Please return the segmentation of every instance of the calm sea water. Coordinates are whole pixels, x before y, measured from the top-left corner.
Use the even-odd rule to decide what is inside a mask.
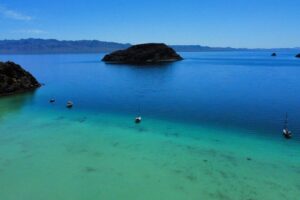
[[[175,63],[153,66],[108,65],[100,61],[103,55],[99,54],[45,55],[1,55],[0,60],[4,61],[11,60],[20,64],[34,75],[44,86],[34,92],[0,99],[0,199],[12,200],[23,199],[115,199],[254,199],[297,199],[300,195],[300,86],[300,60],[293,57],[297,52],[282,52],[276,57],[270,57],[271,52],[215,52],[211,53],[182,53],[185,60]],[[295,135],[292,141],[284,140],[281,135],[285,113],[289,113],[289,126]],[[133,120],[136,115],[143,115],[143,124],[135,125]],[[74,108],[69,110],[64,106],[68,100],[74,101]],[[56,104],[49,104],[49,98],[56,98]]]

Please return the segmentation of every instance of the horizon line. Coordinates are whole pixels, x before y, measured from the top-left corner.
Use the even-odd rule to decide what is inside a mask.
[[[45,38],[39,38],[27,37],[29,38],[10,39],[0,39],[0,41],[11,41],[30,40],[54,40],[60,42],[67,42],[86,41],[93,41],[109,43],[113,43],[125,45],[133,45],[151,43],[162,43],[166,44],[170,46],[197,46],[209,48],[213,48],[236,49],[261,50],[284,49],[300,49],[300,47],[272,47],[274,48],[262,47],[253,48],[245,47],[238,47],[224,46],[226,47],[218,46],[213,46],[197,44],[169,44],[165,42],[144,42],[138,43],[124,42],[108,41],[96,39],[65,39]]]

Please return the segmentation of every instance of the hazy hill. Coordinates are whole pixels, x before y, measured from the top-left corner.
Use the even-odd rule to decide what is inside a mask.
[[[0,54],[9,54],[22,53],[26,54],[37,53],[91,53],[108,52],[113,50],[126,48],[130,46],[130,44],[123,44],[111,42],[106,42],[94,40],[89,40],[67,41],[61,41],[53,39],[22,39],[20,40],[0,40]]]
[[[0,54],[43,54],[66,53],[90,53],[111,52],[116,50],[128,48],[132,44],[126,43],[127,44],[112,42],[107,42],[95,40],[87,40],[69,41],[63,40],[63,41],[52,39],[35,39],[29,38],[31,39],[9,40],[0,40]],[[197,45],[171,45],[171,47],[180,52],[192,52],[215,51],[234,51],[263,50],[267,49],[239,49],[227,47],[212,47]],[[291,50],[291,49],[269,49],[270,51]],[[292,49],[294,50],[297,48]]]
[[[95,40],[62,41],[52,39],[21,39],[19,40],[0,40],[0,54],[30,54],[63,53],[90,53],[111,52],[116,50],[128,48],[132,44],[127,44],[111,42],[107,42]],[[205,46],[195,45],[173,45],[172,47],[177,51],[195,52],[202,51],[231,51],[237,49],[229,48],[213,48]]]

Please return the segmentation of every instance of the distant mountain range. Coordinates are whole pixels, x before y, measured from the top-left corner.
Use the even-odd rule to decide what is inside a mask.
[[[29,38],[31,39],[9,40],[0,40],[0,54],[44,54],[67,53],[92,53],[111,52],[116,50],[128,48],[132,44],[126,43],[107,42],[95,40],[85,40],[69,41],[63,40],[63,41],[52,39],[35,39]],[[176,51],[183,52],[197,52],[220,51],[238,51],[261,50],[267,50],[265,49],[253,49],[239,48],[241,49],[226,47],[212,47],[197,45],[171,45]],[[292,50],[290,49],[268,49],[271,50]]]
[[[126,48],[130,46],[130,44],[124,44],[112,42],[106,42],[94,40],[89,40],[67,41],[61,41],[53,39],[22,39],[18,40],[0,40],[0,54],[35,54],[58,53],[90,53],[109,52],[118,49],[122,49]]]

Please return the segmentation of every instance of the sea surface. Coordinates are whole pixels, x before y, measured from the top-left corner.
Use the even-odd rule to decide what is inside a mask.
[[[278,57],[270,57],[271,52],[258,51],[256,52],[217,52],[181,53],[185,59],[180,62],[151,66],[110,65],[101,62],[102,54],[26,55],[0,55],[0,61],[11,60],[21,65],[45,85],[33,92],[0,98],[0,200],[7,200],[128,200],[271,200],[299,200],[300,196],[300,60],[293,57],[298,52],[278,52]],[[292,140],[287,140],[282,137],[282,129],[286,113],[288,113],[290,130],[294,133]],[[140,114],[143,119],[142,124],[134,124],[134,118]],[[68,110],[65,106],[68,100],[74,101],[74,107]],[[49,103],[50,98],[56,98],[56,103]]]

